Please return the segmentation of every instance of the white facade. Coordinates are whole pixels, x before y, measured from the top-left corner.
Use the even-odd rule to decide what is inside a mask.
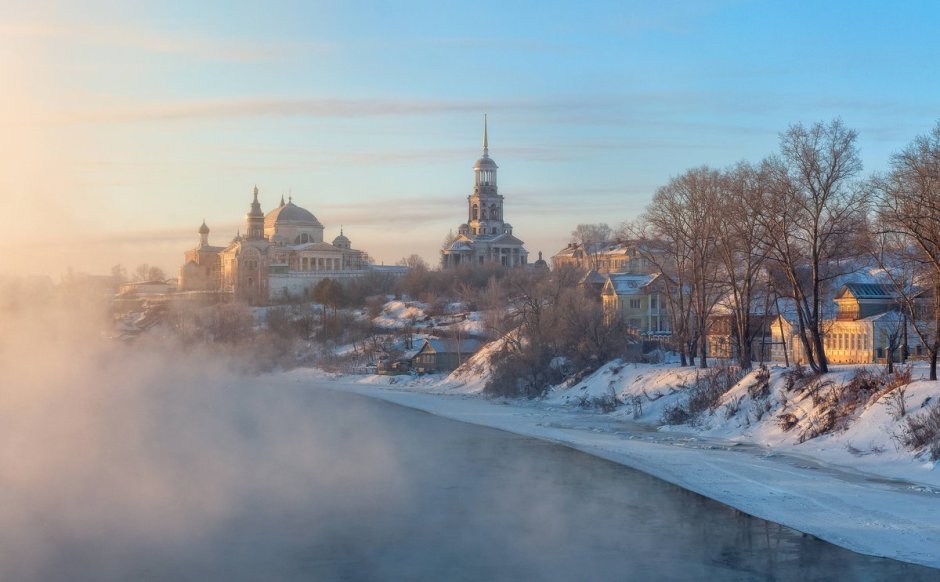
[[[352,248],[350,241],[341,231],[331,244],[323,241],[324,227],[312,213],[282,198],[279,207],[266,214],[262,213],[256,186],[253,200],[246,218],[248,236],[239,235],[226,247],[212,247],[208,245],[208,226],[200,226],[200,246],[186,253],[186,264],[181,268],[180,291],[220,291],[233,294],[236,300],[254,304],[263,304],[269,301],[303,296],[324,279],[345,279],[362,276],[371,270],[366,253]]]
[[[485,119],[484,126],[483,154],[474,165],[474,191],[467,199],[467,221],[459,226],[457,237],[444,246],[441,251],[442,265],[446,268],[469,264],[482,264],[488,262],[494,262],[510,267],[526,265],[528,253],[524,247],[524,243],[513,235],[512,226],[504,220],[503,207],[504,197],[498,193],[497,180],[498,166],[488,153],[488,131]]]

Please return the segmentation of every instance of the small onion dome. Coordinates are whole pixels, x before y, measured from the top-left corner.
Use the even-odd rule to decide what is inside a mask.
[[[204,220],[198,231],[199,234],[209,234],[210,230]]]

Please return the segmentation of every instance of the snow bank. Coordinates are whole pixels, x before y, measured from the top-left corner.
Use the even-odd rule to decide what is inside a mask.
[[[419,302],[394,300],[385,304],[381,314],[373,319],[374,324],[380,327],[388,329],[399,329],[410,326],[416,321],[422,321],[426,316],[425,310],[427,306]]]

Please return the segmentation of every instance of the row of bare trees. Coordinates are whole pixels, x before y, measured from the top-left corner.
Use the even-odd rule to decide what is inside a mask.
[[[661,272],[675,343],[684,364],[694,362],[696,349],[699,367],[707,367],[706,337],[709,320],[717,305],[724,304],[732,315],[737,343],[736,350],[741,368],[751,368],[755,313],[767,314],[771,292],[789,300],[807,364],[818,374],[828,371],[823,338],[834,282],[861,268],[878,266],[898,291],[903,309],[931,358],[931,378],[935,379],[940,327],[940,125],[892,157],[890,172],[863,179],[856,132],[839,121],[792,126],[780,135],[779,151],[757,163],[744,161],[725,169],[697,167],[675,177],[659,189],[639,220],[625,225],[623,234],[641,240],[640,251]]]
[[[940,121],[931,132],[916,138],[905,148],[892,156],[889,171],[871,179],[871,189],[877,201],[873,219],[874,250],[880,267],[898,294],[911,328],[925,348],[930,362],[930,380],[937,380],[937,362],[940,349]]]

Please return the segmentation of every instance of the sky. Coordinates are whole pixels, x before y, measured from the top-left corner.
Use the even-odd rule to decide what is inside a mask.
[[[204,218],[211,229],[210,244],[225,244],[242,228],[255,183],[265,212],[286,195],[318,216],[330,241],[342,227],[355,246],[385,265],[415,253],[436,265],[442,238],[466,219],[466,197],[472,190],[472,165],[481,152],[483,114],[489,115],[490,153],[500,166],[499,187],[505,198],[505,216],[534,259],[540,250],[548,257],[564,246],[577,223],[605,222],[613,226],[637,217],[658,186],[690,167],[758,160],[776,150],[780,133],[790,125],[840,118],[856,131],[866,173],[885,170],[890,156],[940,119],[940,79],[932,66],[939,49],[940,4],[929,2],[680,1],[676,2],[312,2],[57,2],[0,0],[0,73],[6,82],[0,96],[0,207],[7,219],[0,242],[0,274],[57,276],[69,270],[105,275],[118,262],[131,271],[142,262],[161,267],[173,277]]]

